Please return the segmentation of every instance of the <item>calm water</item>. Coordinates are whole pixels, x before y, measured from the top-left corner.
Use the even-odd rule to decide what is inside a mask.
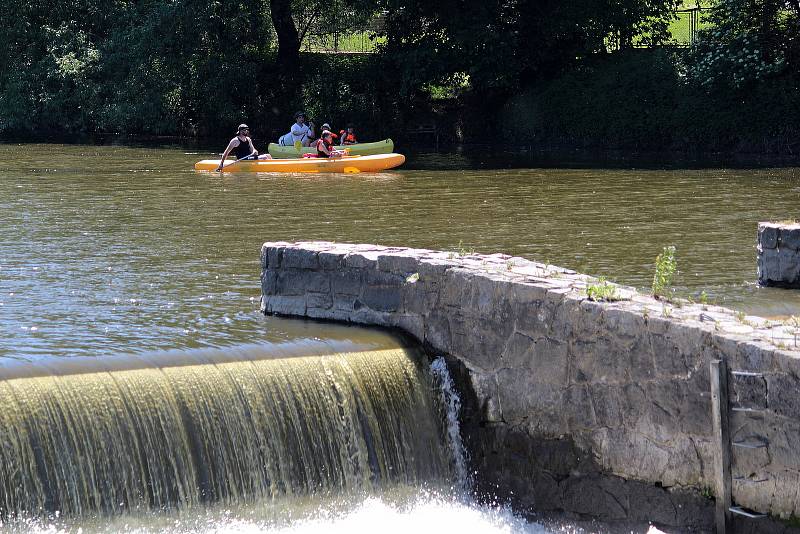
[[[756,222],[798,217],[800,169],[690,170],[551,168],[495,169],[490,163],[468,171],[469,162],[460,155],[416,157],[398,171],[367,175],[291,175],[195,173],[192,163],[212,155],[172,149],[46,145],[0,146],[0,363],[19,360],[243,346],[329,338],[369,343],[357,329],[262,317],[259,313],[259,250],[263,241],[318,239],[484,252],[503,252],[558,264],[641,288],[651,285],[654,259],[665,245],[676,245],[680,272],[678,292],[689,297],[706,290],[711,300],[746,312],[768,316],[800,314],[799,293],[756,287]],[[377,504],[366,503],[350,512],[369,515]],[[416,504],[425,513],[440,513],[424,499]],[[516,530],[512,523],[499,523],[502,531]]]
[[[222,346],[316,335],[316,327],[259,316],[259,247],[266,240],[314,239],[507,253],[550,262],[644,288],[651,283],[654,259],[664,245],[675,244],[680,267],[680,292],[690,295],[704,290],[716,301],[747,312],[771,316],[800,313],[798,292],[757,288],[755,238],[757,221],[799,216],[800,172],[797,168],[753,170],[641,170],[553,169],[407,170],[371,175],[288,175],[195,173],[191,164],[209,154],[159,149],[48,145],[0,146],[0,355],[27,358]],[[452,169],[462,163],[458,156],[429,158],[430,167]],[[418,158],[412,166],[425,166],[426,159]]]

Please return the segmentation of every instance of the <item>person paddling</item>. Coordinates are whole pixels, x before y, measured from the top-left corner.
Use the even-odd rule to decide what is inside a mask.
[[[306,124],[305,121],[305,112],[299,111],[295,115],[295,124],[292,125],[290,132],[279,138],[279,144],[285,146],[296,146],[297,143],[304,147],[310,146],[314,137],[314,123],[310,121]]]
[[[252,157],[253,160],[259,155],[254,147],[251,139],[249,136],[249,127],[245,124],[240,124],[238,128],[237,134],[229,143],[222,156],[220,163],[215,172],[221,171],[224,165],[225,160],[230,153],[234,151],[236,159],[239,160]]]

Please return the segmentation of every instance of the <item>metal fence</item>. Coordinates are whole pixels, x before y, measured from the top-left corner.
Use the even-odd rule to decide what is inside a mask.
[[[708,8],[703,8],[697,7],[695,8],[683,9],[676,11],[677,18],[670,26],[670,32],[676,44],[684,46],[689,46],[696,40],[698,31],[708,25],[703,20],[704,14],[708,12]]]
[[[303,50],[309,52],[356,53],[374,53],[381,39],[376,37],[376,33],[384,28],[385,14],[378,14],[365,27],[357,30],[340,31],[336,28],[315,28],[307,33],[303,41]],[[676,17],[669,25],[669,29],[672,39],[668,44],[674,46],[689,46],[696,40],[699,30],[710,25],[704,19],[710,8],[696,7],[677,10],[675,13]]]
[[[337,28],[315,28],[307,33],[303,41],[303,50],[310,52],[356,53],[371,53],[376,51],[377,44],[382,40],[375,35],[384,28],[385,20],[385,14],[380,13],[374,16],[363,28],[342,31]]]

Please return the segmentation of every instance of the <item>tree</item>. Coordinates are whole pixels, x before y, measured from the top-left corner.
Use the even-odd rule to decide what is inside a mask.
[[[718,0],[712,7],[706,20],[712,25],[700,33],[693,47],[689,65],[689,72],[692,80],[708,88],[726,88],[745,89],[764,79],[788,73],[800,74],[800,0]]]
[[[611,2],[607,0],[584,0],[580,2],[564,2],[560,0],[486,0],[479,2],[460,0],[386,0],[387,17],[383,52],[397,67],[400,89],[403,94],[412,94],[424,85],[446,83],[455,76],[466,76],[472,89],[488,95],[506,92],[552,75],[584,55],[632,46],[635,36],[645,34],[648,42],[657,43],[667,39],[667,23],[677,5],[678,0],[626,0]]]

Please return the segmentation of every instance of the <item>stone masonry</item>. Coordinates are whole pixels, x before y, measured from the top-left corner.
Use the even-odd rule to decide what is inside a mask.
[[[447,355],[473,406],[465,412],[466,438],[482,490],[512,497],[518,509],[565,512],[611,520],[641,519],[704,531],[713,525],[713,506],[705,496],[714,485],[713,460],[715,452],[711,416],[709,365],[713,359],[726,359],[729,369],[759,374],[730,376],[730,406],[752,411],[730,411],[732,440],[765,443],[765,448],[732,450],[733,494],[735,503],[780,517],[800,515],[800,356],[797,343],[798,326],[742,315],[717,306],[657,300],[622,286],[615,286],[617,301],[596,302],[587,298],[587,288],[599,281],[569,270],[501,254],[486,255],[320,242],[273,242],[262,246],[262,312],[392,327],[407,331],[431,350]]]
[[[800,223],[788,224],[761,222],[758,226],[758,279],[760,285],[793,288],[800,288]]]

